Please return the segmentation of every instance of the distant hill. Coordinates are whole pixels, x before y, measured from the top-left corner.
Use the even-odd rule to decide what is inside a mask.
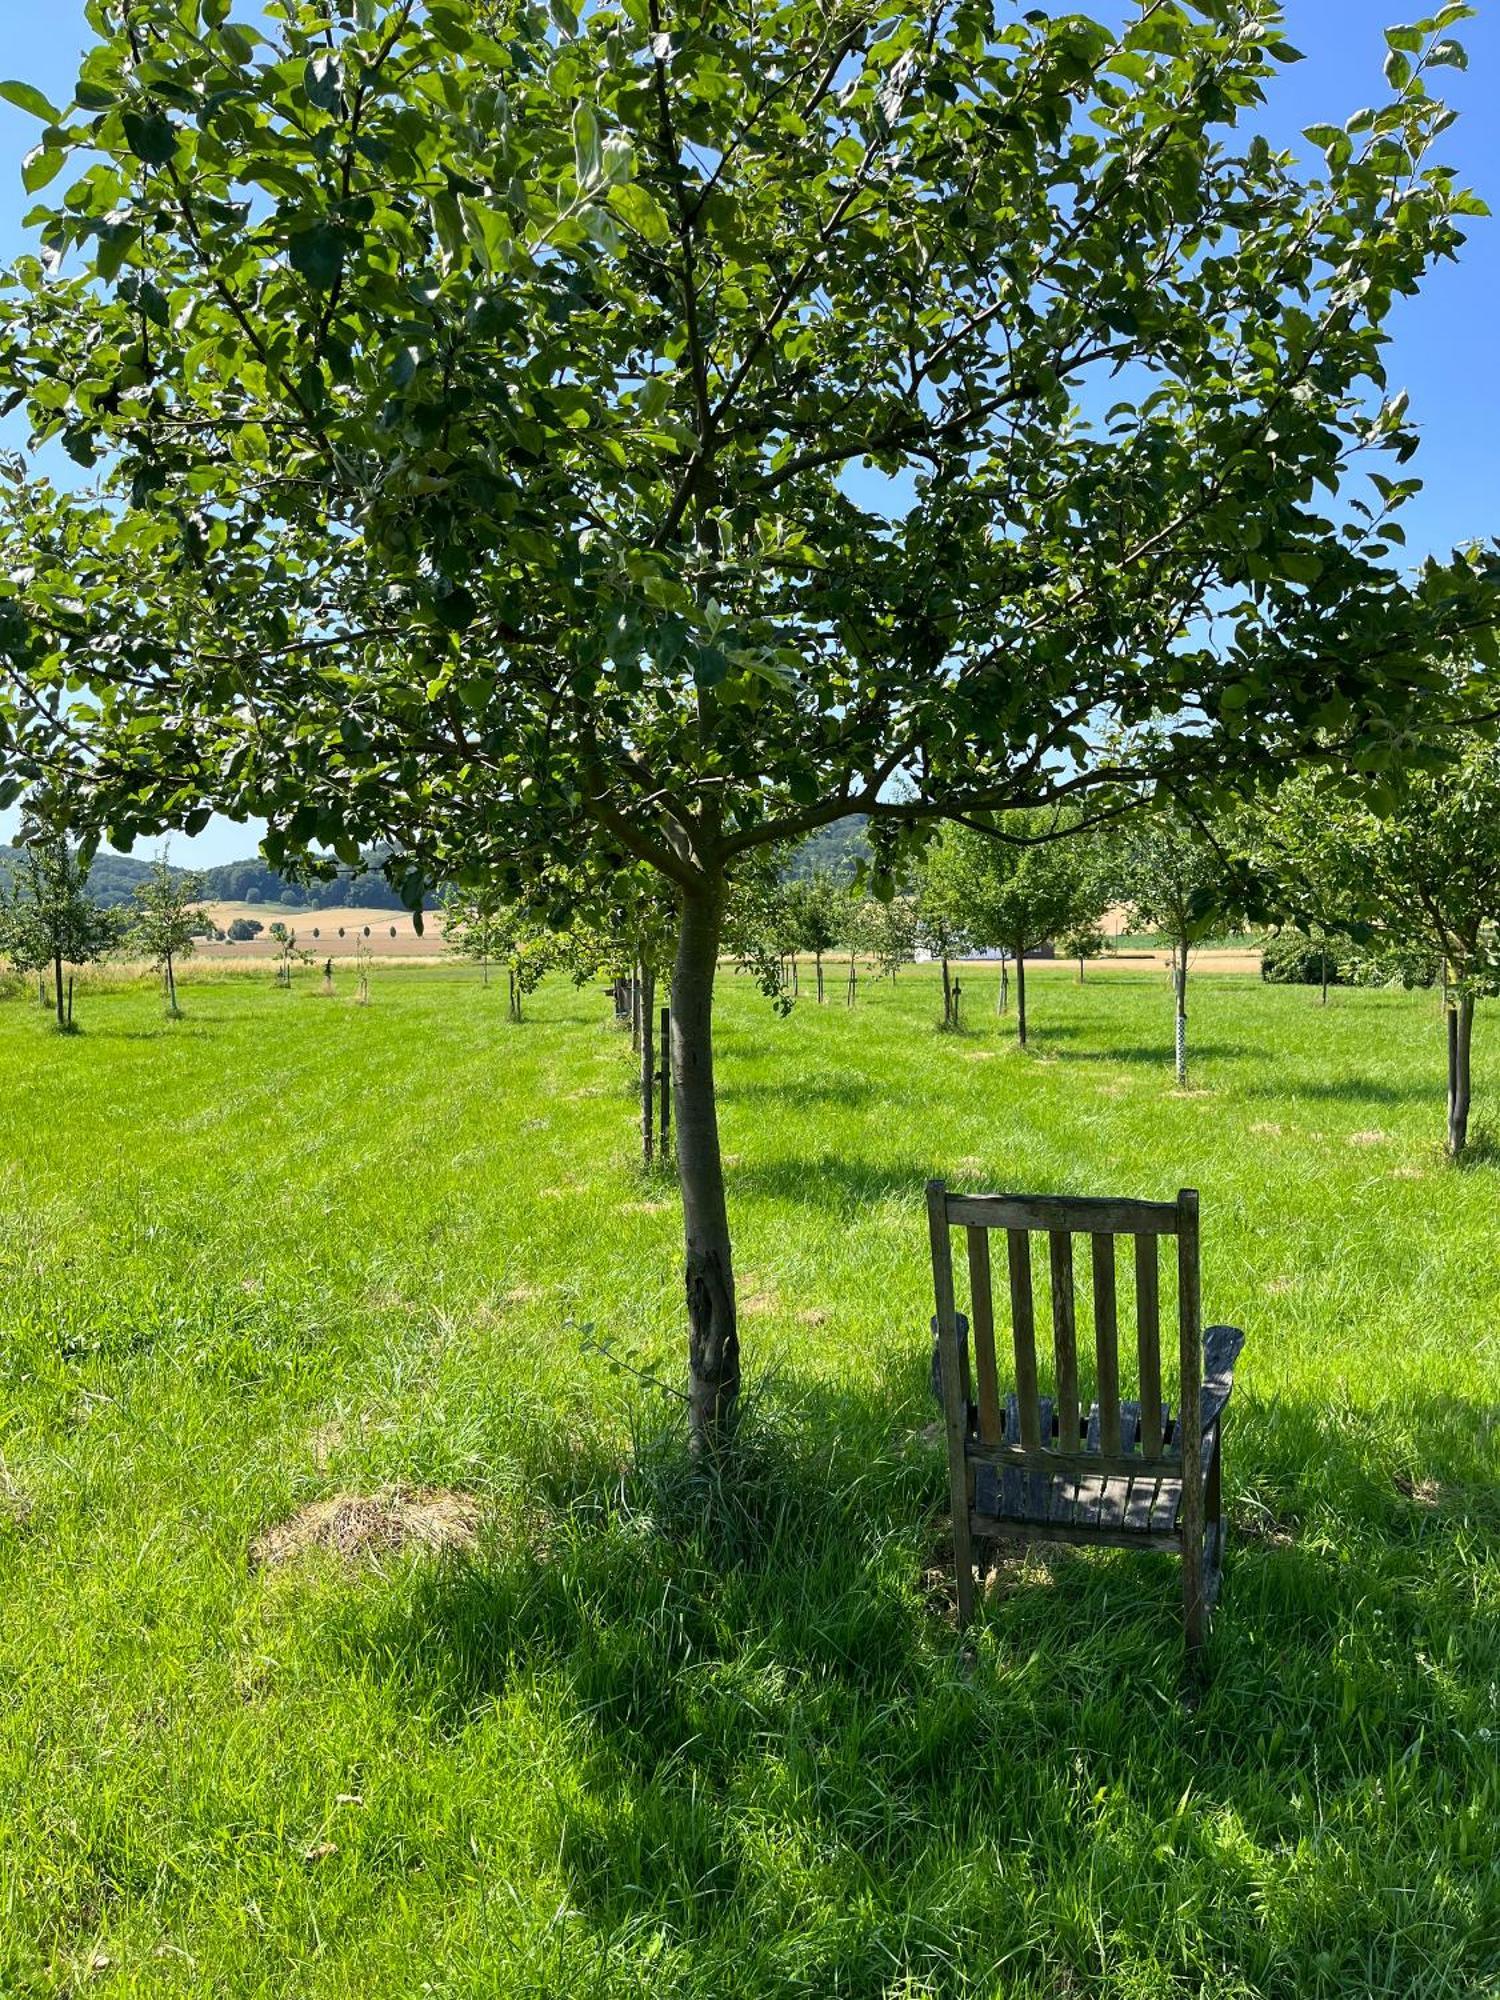
[[[379,869],[341,870],[332,881],[303,884],[288,879],[257,858],[198,870],[177,869],[176,873],[196,873],[201,877],[206,901],[280,904],[294,908],[325,909],[350,907],[401,910],[405,907]],[[106,908],[129,904],[136,887],[150,874],[151,862],[101,851],[92,862],[89,878],[91,892]],[[0,846],[0,873],[8,874],[17,853],[14,847]]]
[[[800,880],[821,872],[839,881],[852,881],[860,861],[869,861],[870,851],[867,830],[867,815],[855,814],[820,829],[809,837],[791,856],[783,870],[783,879]]]

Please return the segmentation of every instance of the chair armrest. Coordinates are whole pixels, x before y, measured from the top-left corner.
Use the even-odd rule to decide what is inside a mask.
[[[1202,1428],[1205,1433],[1219,1420],[1232,1395],[1234,1366],[1245,1340],[1244,1331],[1232,1326],[1219,1325],[1208,1328],[1204,1337],[1204,1374],[1201,1391]]]

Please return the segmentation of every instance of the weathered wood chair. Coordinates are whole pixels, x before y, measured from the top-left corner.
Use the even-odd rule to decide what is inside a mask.
[[[1225,1544],[1221,1499],[1222,1423],[1244,1334],[1224,1325],[1200,1331],[1198,1194],[1185,1189],[1174,1202],[951,1194],[942,1181],[932,1181],[928,1196],[936,1310],[937,1364],[948,1450],[959,1623],[973,1613],[975,1540],[1047,1541],[1180,1551],[1182,1557],[1186,1640],[1190,1651],[1201,1645],[1220,1579]],[[1176,1237],[1180,1370],[1177,1412],[1163,1399],[1158,1239]],[[1116,1238],[1132,1238],[1139,1398],[1121,1402],[1116,1279]],[[1074,1274],[1074,1237],[1090,1238],[1096,1394],[1087,1408],[1080,1401]],[[1039,1393],[1030,1237],[1048,1237],[1054,1358],[1053,1395]],[[991,1280],[990,1237],[1005,1230],[1015,1391],[1001,1398]],[[970,1321],[956,1308],[951,1231],[965,1229],[974,1356],[970,1366]]]

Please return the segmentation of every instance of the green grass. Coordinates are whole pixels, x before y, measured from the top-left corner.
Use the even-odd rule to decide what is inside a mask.
[[[1160,974],[1033,974],[1030,1055],[992,1017],[988,974],[967,979],[968,1033],[938,1036],[932,973],[778,1022],[743,978],[722,978],[721,1089],[750,1384],[736,1486],[704,1489],[685,1459],[675,1419],[680,1352],[675,1191],[634,1168],[629,1058],[600,994],[549,981],[521,1029],[468,977],[379,968],[369,1009],[245,981],[184,988],[189,1019],[169,1028],[149,987],[81,994],[77,1038],[54,1037],[24,998],[0,1007],[0,1454],[0,1993],[469,2000],[506,1996],[835,1996],[1495,1995],[1500,1979],[1500,1167],[1440,1162],[1442,1025],[1431,996],[1310,993],[1205,977],[1192,994],[1197,1093],[1171,1091],[1169,994]],[[1234,1540],[1202,1698],[1184,1698],[1176,1566],[1152,1555],[1082,1554],[1010,1571],[960,1641],[940,1576],[945,1469],[909,1435],[929,1420],[924,1179],[978,1187],[1203,1195],[1206,1311],[1249,1332],[1227,1439]],[[254,1567],[253,1538],[310,1499],[395,1485],[468,1488],[486,1510],[477,1556]],[[1479,1112],[1498,1102],[1497,1019],[1476,1036]]]

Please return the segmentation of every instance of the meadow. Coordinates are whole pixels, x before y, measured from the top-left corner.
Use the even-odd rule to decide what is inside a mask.
[[[549,979],[518,1028],[470,970],[381,968],[368,1008],[247,977],[183,984],[187,1019],[168,1025],[148,984],[83,992],[77,1037],[56,1037],[24,996],[0,1008],[0,1993],[298,2000],[672,1995],[681,2000],[1383,1995],[1474,2000],[1500,1992],[1500,1150],[1483,1142],[1461,1172],[1441,1160],[1443,1024],[1432,995],[1288,990],[1218,975],[1192,991],[1193,1090],[1172,1091],[1169,993],[1157,971],[1031,974],[1032,1049],[1016,1051],[982,972],[966,975],[965,1032],[941,1036],[931,969],[780,1021],[744,978],[721,978],[720,1084],[748,1385],[733,1480],[698,1473],[683,1450],[676,1188],[636,1165],[630,1053],[601,992]],[[1201,1689],[1183,1682],[1177,1566],[1126,1552],[1007,1563],[960,1639],[944,1564],[945,1466],[925,1441],[930,1295],[922,1185],[934,1173],[964,1187],[1203,1196],[1205,1314],[1248,1330],[1226,1437],[1232,1548]],[[319,1500],[394,1491],[456,1496],[474,1546],[265,1557],[264,1535]],[[1500,1013],[1480,1008],[1475,1115],[1500,1121]]]

